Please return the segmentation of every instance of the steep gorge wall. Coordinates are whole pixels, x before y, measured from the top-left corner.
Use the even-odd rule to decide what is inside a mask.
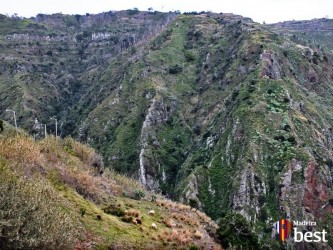
[[[19,82],[17,88],[29,104],[29,98],[38,104],[33,106],[35,115],[41,110],[35,108],[44,105],[48,91],[64,99],[74,107],[64,111],[63,129],[93,146],[102,153],[108,166],[137,178],[149,188],[203,210],[216,219],[233,210],[239,212],[250,221],[254,222],[256,231],[261,234],[264,240],[271,240],[271,224],[281,218],[294,218],[298,220],[316,220],[321,227],[330,227],[333,223],[330,214],[332,210],[332,144],[333,140],[331,112],[333,105],[332,73],[333,57],[329,51],[316,47],[308,47],[278,35],[265,27],[239,16],[224,14],[205,13],[198,15],[166,16],[156,29],[148,28],[136,43],[136,36],[128,49],[125,41],[114,41],[114,31],[92,31],[89,36],[82,31],[71,46],[77,67],[73,67],[67,76],[59,75],[53,66],[47,73],[37,67],[48,84],[43,81],[33,89],[47,89],[36,97],[30,94],[30,88],[23,88],[25,81]],[[2,103],[9,107],[9,98],[1,91]],[[4,69],[3,79],[10,79],[9,69]],[[59,69],[65,71],[74,64],[62,65]],[[130,20],[125,19],[124,27],[128,27]],[[129,38],[126,30],[121,38]],[[79,45],[83,47],[83,53],[79,54]],[[18,81],[17,71],[13,79]],[[65,52],[54,53],[64,56]],[[13,84],[5,87],[16,88]],[[22,64],[27,65],[22,58]]]

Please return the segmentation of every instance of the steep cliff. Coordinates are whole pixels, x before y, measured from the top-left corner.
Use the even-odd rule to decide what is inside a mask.
[[[142,56],[133,61],[126,56],[121,70],[125,75],[121,82],[122,89],[105,100],[84,122],[88,141],[97,145],[107,145],[104,151],[110,165],[116,169],[136,173],[140,180],[150,188],[186,202],[205,211],[214,218],[218,218],[230,210],[237,210],[248,219],[256,223],[258,232],[262,232],[268,240],[271,236],[270,228],[273,222],[282,217],[322,221],[329,226],[331,222],[326,218],[332,209],[330,189],[332,185],[330,163],[332,158],[331,143],[331,124],[330,112],[332,105],[332,55],[327,51],[316,48],[307,48],[282,37],[250,21],[234,16],[180,16],[149,44],[144,47]],[[114,77],[120,73],[110,68],[112,74],[106,81],[115,82]],[[103,116],[103,122],[98,121]]]

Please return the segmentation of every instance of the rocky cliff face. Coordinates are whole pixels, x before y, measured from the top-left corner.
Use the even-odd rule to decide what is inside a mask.
[[[73,37],[65,52],[58,52],[64,43],[55,39],[47,43],[48,49],[52,48],[52,57],[56,62],[61,54],[66,64],[43,68],[35,63],[37,57],[49,62],[50,55],[30,57],[28,53],[12,54],[24,49],[21,44],[9,43],[5,38],[11,32],[4,32],[1,49],[7,53],[5,64],[14,59],[21,62],[2,68],[1,78],[5,84],[0,93],[2,109],[13,106],[21,111],[20,122],[32,115],[46,117],[50,114],[61,114],[62,134],[71,134],[90,144],[103,154],[107,166],[135,177],[150,189],[187,203],[206,212],[216,220],[231,210],[239,212],[255,224],[255,229],[261,236],[263,242],[270,242],[272,223],[281,218],[290,218],[296,220],[315,220],[321,228],[331,229],[332,221],[332,144],[333,70],[333,57],[330,51],[324,47],[318,47],[279,33],[272,27],[263,26],[236,15],[207,13],[182,15],[154,13],[114,13],[108,17],[111,21],[100,30],[94,25],[100,17],[84,17],[80,22],[80,32],[75,34],[76,26],[64,27],[50,16],[36,23]],[[22,98],[21,103],[7,94],[6,89]],[[37,84],[32,84],[36,73],[43,80]],[[126,32],[135,22],[139,22],[139,28]],[[22,74],[22,66],[32,69]],[[55,105],[54,98],[63,105]],[[19,20],[20,26],[27,20]],[[34,45],[37,54],[39,46]]]

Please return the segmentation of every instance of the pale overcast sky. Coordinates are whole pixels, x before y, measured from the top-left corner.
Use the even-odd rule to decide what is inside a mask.
[[[149,0],[63,0],[0,0],[0,13],[11,15],[16,12],[19,16],[31,17],[39,13],[49,14],[54,13],[72,14],[99,13],[105,11],[130,9],[135,7],[141,10],[146,10],[151,6],[154,10],[163,11],[167,11],[180,10],[181,12],[190,11],[208,11],[229,13],[233,13],[252,18],[254,21],[262,23],[264,21],[270,23],[288,20],[302,20],[327,17],[328,18],[333,18],[333,0],[205,0]]]

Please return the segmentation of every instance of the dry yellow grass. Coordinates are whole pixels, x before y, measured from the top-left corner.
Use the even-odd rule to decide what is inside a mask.
[[[140,216],[140,212],[138,210],[134,209],[131,209],[126,212],[126,213],[128,216],[139,217]]]
[[[203,238],[203,234],[201,232],[197,231],[194,233],[194,237],[197,239],[202,239]]]
[[[32,138],[24,135],[20,135],[15,137],[7,136],[0,137],[0,155],[6,159],[14,159],[19,162],[23,164],[36,165],[40,165],[43,161],[43,156],[40,151],[40,146],[35,143]]]
[[[61,195],[55,191],[48,181],[28,175],[22,175],[21,169],[13,169],[11,166],[7,165],[7,161],[0,157],[0,214],[1,246],[7,249],[73,249],[78,239],[84,237],[85,229],[79,220],[79,216],[75,213],[72,204],[68,203]]]
[[[78,246],[80,247],[92,241],[101,242],[105,241],[110,242],[115,240],[115,235],[119,234],[119,229],[124,236],[118,235],[121,239],[118,245],[133,247],[137,244],[145,244],[146,249],[160,249],[163,245],[176,249],[180,247],[187,247],[194,242],[200,249],[205,249],[207,244],[211,246],[217,246],[212,239],[204,233],[200,238],[198,233],[193,230],[193,226],[200,232],[204,231],[208,225],[200,222],[207,217],[203,214],[192,211],[190,206],[185,205],[166,200],[161,196],[148,192],[138,181],[119,174],[106,168],[101,176],[100,171],[104,169],[95,151],[87,146],[76,142],[70,138],[63,139],[51,137],[36,142],[30,137],[20,134],[16,136],[0,134],[0,157],[16,177],[19,183],[23,183],[27,193],[36,193],[37,196],[30,196],[40,200],[41,212],[44,208],[52,214],[44,216],[50,220],[55,233],[52,237],[61,237],[62,233],[67,234],[63,238],[65,242],[69,240],[73,242],[79,240]],[[104,213],[98,206],[103,206],[110,203],[128,210],[125,215],[132,219],[128,222],[123,222],[120,217],[113,218],[114,216]],[[27,181],[33,183],[39,183],[37,187],[50,197],[50,201],[46,201],[40,193],[26,184]],[[146,194],[144,199],[139,201],[123,197],[134,197],[134,191],[140,191]],[[154,216],[148,216],[147,208],[152,209],[156,212]],[[57,225],[69,223],[63,231]],[[0,177],[4,179],[4,171],[0,170]],[[157,225],[156,229],[151,228],[153,223]],[[97,214],[101,216],[101,220],[96,219]],[[2,189],[5,185],[1,184],[0,189],[5,193]],[[149,201],[156,199],[155,204]],[[110,228],[115,231],[110,234]],[[93,231],[95,235],[88,234]],[[74,230],[71,225],[76,225]],[[30,198],[26,201],[30,204]],[[80,234],[76,229],[80,228]],[[46,238],[45,242],[52,238]],[[2,202],[4,197],[0,196]],[[46,205],[51,203],[52,207]]]

